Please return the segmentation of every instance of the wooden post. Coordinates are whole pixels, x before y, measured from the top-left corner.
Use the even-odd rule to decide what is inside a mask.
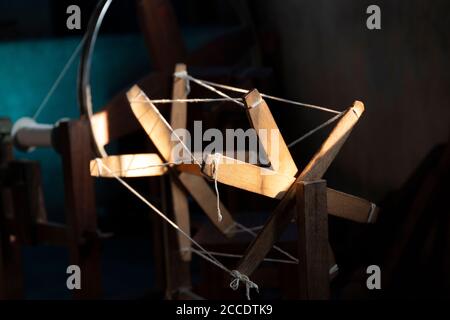
[[[184,298],[179,289],[191,289],[190,262],[183,260],[180,254],[180,248],[178,240],[178,232],[166,222],[162,221],[163,239],[164,264],[165,284],[165,298],[170,300],[173,299],[182,299]],[[169,183],[167,176],[162,176],[162,195],[163,211],[166,212],[169,218],[174,222],[175,216],[174,207],[170,198],[168,190]]]
[[[170,0],[137,0],[138,15],[140,22],[142,31],[148,47],[154,68],[158,70],[172,70],[175,64],[186,59],[186,51],[175,13]]]
[[[326,180],[318,180],[310,182],[300,182],[296,183],[297,196],[296,200],[297,212],[297,219],[299,238],[299,265],[300,299],[316,300],[329,299],[329,259],[328,236],[328,223],[326,191]]]
[[[40,167],[39,162],[27,160],[16,160],[10,162],[9,170],[16,181],[11,181],[11,188],[13,201],[14,211],[13,223],[16,236],[20,243],[35,245],[37,242],[37,222],[39,219],[39,215],[42,211],[41,208],[40,188],[41,184],[40,173]]]
[[[93,179],[90,175],[90,161],[93,157],[91,142],[91,134],[88,121],[83,119],[61,123],[57,133],[57,146],[61,153],[63,165],[65,197],[65,206],[70,256],[70,264],[79,266],[81,270],[81,290],[74,290],[74,299],[86,299],[99,298],[101,294],[100,263],[100,245],[97,233],[97,220],[95,206],[94,183]]]
[[[6,221],[13,213],[13,201],[10,189],[4,185],[6,177],[0,174],[0,299],[19,299],[24,297],[21,251],[21,247],[16,237],[7,230]],[[13,148],[10,133],[12,124],[9,119],[1,118],[0,121],[0,172],[3,171],[5,173],[8,164],[13,158]]]

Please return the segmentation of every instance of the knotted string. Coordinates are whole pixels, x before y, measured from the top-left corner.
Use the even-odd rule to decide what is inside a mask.
[[[226,267],[218,260],[212,255],[202,246],[162,212],[136,190],[121,178],[114,173],[110,168],[103,163],[101,159],[96,158],[97,166],[102,167],[106,170],[119,182],[133,194],[141,200],[145,204],[149,207],[157,214],[162,218],[171,226],[189,240],[195,246],[201,250],[196,253],[201,257],[215,265],[235,278],[238,277],[240,281],[244,282],[246,285],[246,295],[249,300],[250,298],[250,288],[254,287],[258,288],[258,286],[254,283],[247,277],[239,274],[234,273]],[[233,284],[233,287],[238,288],[239,282]]]
[[[191,90],[190,81],[191,80],[186,77],[187,75],[187,71],[186,70],[180,71],[174,73],[174,77],[177,78],[185,80],[185,96],[188,96]]]
[[[245,283],[246,289],[246,296],[249,301],[250,299],[250,289],[254,288],[259,294],[259,289],[258,285],[251,281],[247,275],[242,274],[237,270],[232,270],[231,272],[231,276],[235,277],[234,278],[230,283],[230,288],[234,290],[235,292],[239,287],[239,285],[241,281]]]

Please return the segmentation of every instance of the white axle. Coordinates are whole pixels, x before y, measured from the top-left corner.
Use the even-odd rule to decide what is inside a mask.
[[[19,149],[25,151],[29,152],[33,151],[37,147],[52,147],[52,132],[55,127],[54,125],[37,123],[33,118],[24,117],[16,121],[12,129],[12,135],[15,146]]]

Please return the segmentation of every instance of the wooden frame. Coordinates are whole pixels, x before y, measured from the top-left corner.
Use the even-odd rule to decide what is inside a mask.
[[[296,191],[295,185],[293,183],[289,188],[261,231],[249,247],[238,265],[237,270],[243,274],[250,275],[261,262],[279,237],[287,225],[291,222],[294,217],[294,207]],[[359,118],[364,111],[364,107],[361,102],[356,101],[353,106],[345,111],[332,131],[319,150],[305,168],[295,180],[295,183],[314,181],[322,178],[323,175],[344,143]],[[253,106],[255,98],[258,94],[254,92],[246,96],[246,104]],[[263,101],[261,97],[257,100]]]
[[[93,180],[89,175],[88,165],[91,157],[90,132],[88,123],[86,119],[62,122],[54,132],[55,142],[61,155],[64,174],[64,184],[66,223],[63,225],[47,221],[41,186],[39,165],[36,161],[13,160],[12,153],[12,142],[8,139],[3,139],[1,148],[6,152],[2,154],[2,184],[0,188],[2,196],[1,200],[0,225],[2,233],[2,256],[0,263],[0,297],[9,299],[14,298],[23,298],[24,293],[21,262],[19,251],[21,245],[26,245],[46,244],[67,246],[69,253],[70,264],[78,265],[83,275],[81,279],[81,289],[74,291],[73,296],[77,299],[90,299],[99,298],[101,294],[100,259],[99,233],[97,229],[93,185]]]

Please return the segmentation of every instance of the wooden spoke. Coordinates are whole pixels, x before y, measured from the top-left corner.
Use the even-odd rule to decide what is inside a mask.
[[[129,178],[132,177],[160,176],[167,172],[167,167],[163,166],[163,162],[159,155],[152,153],[148,154],[131,154],[115,155],[104,158],[100,158],[90,161],[90,172],[91,176],[109,178],[116,176]],[[101,161],[105,166],[111,170],[111,172],[98,165],[98,161]]]
[[[286,194],[269,218],[262,230],[250,245],[238,266],[238,270],[243,274],[250,275],[261,262],[293,218],[295,213],[293,209],[296,192],[295,184],[292,184]],[[364,105],[360,102],[356,101],[353,106],[346,111],[319,150],[301,174],[297,177],[296,182],[317,180],[321,179],[326,170],[340,149],[364,110]]]
[[[245,103],[247,107],[247,112],[253,128],[257,130],[258,137],[260,142],[263,147],[272,166],[272,169],[282,174],[289,176],[295,176],[298,170],[287,146],[271,113],[267,104],[256,89],[254,89],[245,96]]]

